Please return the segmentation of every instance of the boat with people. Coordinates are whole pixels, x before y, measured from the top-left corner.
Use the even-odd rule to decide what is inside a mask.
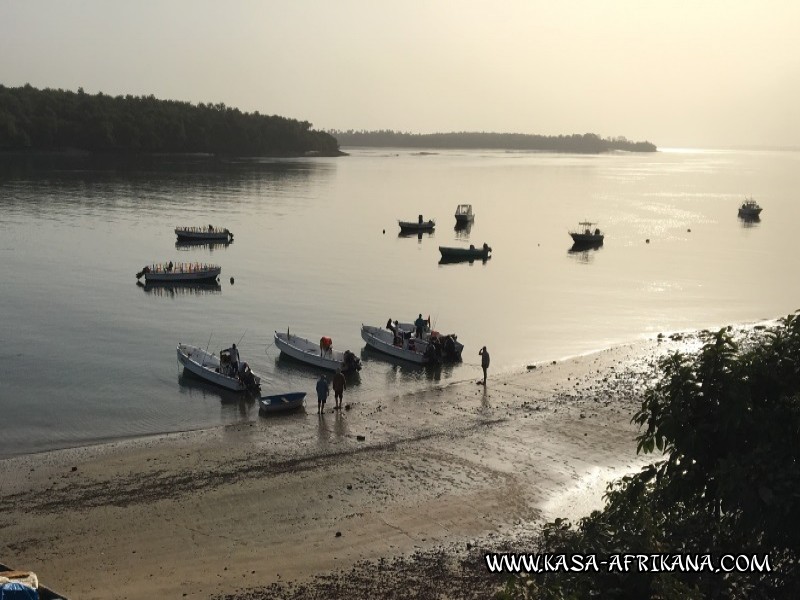
[[[291,392],[287,393],[262,396],[259,399],[259,411],[262,413],[270,413],[287,412],[301,408],[304,404],[304,399],[307,392]]]
[[[414,323],[403,323],[389,319],[385,328],[366,325],[362,324],[361,335],[369,347],[394,357],[420,364],[439,364],[446,361],[459,361],[464,347],[457,339],[457,334],[450,334],[444,335],[430,328],[430,318],[422,328],[422,334],[419,338],[415,335],[416,327]]]
[[[221,272],[221,267],[217,265],[202,263],[174,263],[171,261],[167,263],[156,263],[144,267],[140,272],[136,274],[136,278],[139,279],[144,276],[146,282],[182,282],[215,281],[219,276]]]
[[[201,348],[186,344],[181,343],[177,344],[177,356],[179,363],[183,365],[185,370],[207,381],[233,391],[257,391],[260,387],[261,377],[252,371],[247,363],[239,360],[238,350],[235,344],[230,348],[220,351],[219,357]]]
[[[480,247],[476,247],[472,244],[468,247],[449,247],[439,246],[442,262],[455,262],[481,260],[486,260],[491,257],[492,248],[485,243]]]
[[[459,204],[455,212],[455,219],[457,225],[466,225],[474,220],[474,215],[471,204]]]
[[[205,227],[176,227],[174,231],[180,241],[209,242],[216,241],[229,242],[233,240],[233,233],[226,228],[216,227],[212,225]]]
[[[598,245],[603,244],[604,239],[604,235],[594,222],[584,221],[579,223],[579,228],[575,231],[570,231],[569,234],[572,238],[575,244],[594,245]]]
[[[746,218],[754,218],[759,217],[762,210],[763,210],[757,202],[751,197],[746,199],[741,205],[738,210],[738,216]]]
[[[288,330],[284,333],[275,331],[274,336],[275,345],[283,353],[290,357],[314,366],[334,371],[339,370],[346,375],[361,370],[361,361],[351,350],[339,351],[333,349],[332,338],[325,336],[321,337],[318,344],[308,339],[292,334]]]
[[[423,215],[419,215],[417,221],[398,221],[401,233],[413,233],[432,232],[435,228],[435,221],[431,219],[423,222]]]

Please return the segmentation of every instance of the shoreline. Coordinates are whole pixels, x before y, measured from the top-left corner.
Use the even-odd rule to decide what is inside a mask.
[[[637,469],[645,460],[635,455],[635,427],[630,423],[657,357],[686,343],[682,340],[647,340],[493,377],[491,371],[486,389],[469,379],[440,387],[354,404],[349,411],[252,422],[0,459],[0,525],[6,533],[0,547],[0,561],[35,571],[50,586],[73,598],[105,598],[111,588],[121,597],[255,598],[269,587],[269,596],[290,598],[297,585],[327,585],[331,580],[364,582],[375,569],[375,559],[395,561],[399,572],[423,568],[420,556],[456,561],[455,548],[475,548],[484,544],[522,544],[521,551],[528,549],[540,524],[559,515],[576,517],[595,506],[608,478]],[[360,576],[346,575],[353,568],[361,568]]]

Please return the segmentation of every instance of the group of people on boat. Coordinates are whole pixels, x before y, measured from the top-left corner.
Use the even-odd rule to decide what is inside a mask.
[[[431,331],[431,324],[430,317],[424,318],[420,312],[414,323],[414,331],[404,330],[397,320],[388,319],[386,326],[394,335],[393,344],[398,347],[404,347],[411,351],[416,351],[417,340],[423,340],[425,344],[424,355],[429,361],[436,364],[441,363],[443,359],[454,360],[458,358],[456,347],[457,336],[453,334],[444,335]]]

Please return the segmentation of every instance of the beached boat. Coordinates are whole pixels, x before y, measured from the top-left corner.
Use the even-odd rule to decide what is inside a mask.
[[[763,209],[759,205],[753,198],[746,198],[738,210],[738,214],[740,217],[751,218],[759,217],[760,214]]]
[[[457,262],[464,261],[485,260],[489,258],[492,248],[485,243],[477,249],[473,244],[468,247],[448,247],[440,246],[439,249],[443,262]]]
[[[233,233],[226,228],[215,227],[211,224],[206,227],[176,227],[174,231],[180,241],[209,242],[216,241],[229,242],[233,239]]]
[[[304,405],[305,392],[292,392],[290,393],[278,394],[259,397],[259,410],[263,413],[267,413],[286,412],[300,408]]]
[[[464,347],[458,340],[455,334],[444,335],[432,330],[427,324],[420,339],[414,336],[415,326],[411,323],[399,323],[390,319],[385,328],[362,325],[361,336],[369,347],[394,357],[420,364],[436,364],[446,361],[459,361]]]
[[[67,600],[66,596],[60,594],[47,587],[40,582],[35,572],[27,570],[18,570],[12,569],[3,564],[0,564],[0,598],[28,599],[37,598],[40,600]]]
[[[434,230],[435,226],[435,221],[433,220],[423,221],[422,215],[419,216],[417,221],[398,221],[401,233],[415,233],[430,232]]]
[[[594,222],[585,221],[579,223],[579,230],[568,232],[575,244],[596,245],[602,244],[604,240],[604,235],[596,225]]]
[[[471,204],[459,204],[454,215],[457,225],[466,225],[474,220],[474,216]]]
[[[174,283],[181,282],[214,281],[218,278],[221,272],[221,267],[216,265],[201,263],[176,263],[171,262],[164,264],[154,264],[149,266],[145,266],[136,276],[137,280],[144,276],[146,282],[150,283],[155,282],[170,282]]]
[[[178,343],[177,352],[178,361],[183,365],[185,370],[205,380],[230,390],[237,391],[257,390],[260,386],[261,377],[253,372],[246,362],[239,362],[237,367],[229,349],[222,350],[219,357],[200,348],[186,344]]]
[[[334,350],[329,338],[324,337],[317,343],[302,337],[292,334],[288,331],[284,333],[274,332],[274,338],[275,345],[283,353],[295,359],[317,367],[335,371],[341,369],[342,373],[346,374],[355,372],[361,369],[360,359],[352,352],[348,350],[343,352]]]
[[[369,347],[394,357],[419,364],[426,364],[431,362],[431,357],[426,355],[427,344],[423,341],[412,337],[398,336],[386,329],[362,324],[361,333],[362,338]]]

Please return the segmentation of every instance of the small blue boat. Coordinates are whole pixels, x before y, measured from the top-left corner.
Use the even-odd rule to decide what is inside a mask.
[[[260,397],[259,401],[260,407],[260,411],[265,413],[286,412],[302,407],[306,392],[292,392],[265,396]]]

